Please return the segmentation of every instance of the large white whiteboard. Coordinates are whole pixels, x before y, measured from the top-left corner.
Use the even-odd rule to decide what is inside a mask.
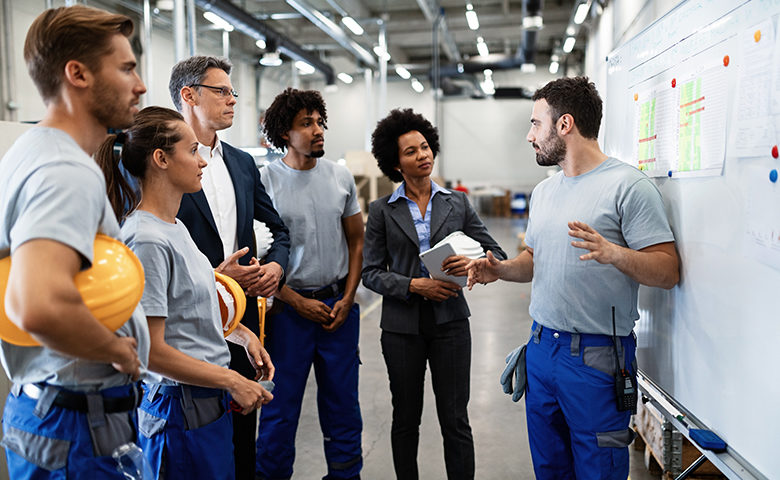
[[[637,326],[639,367],[647,376],[721,437],[739,455],[767,478],[780,478],[780,455],[777,444],[780,434],[780,267],[772,263],[769,249],[754,249],[748,241],[756,223],[772,221],[780,211],[780,181],[772,183],[769,178],[772,169],[780,170],[780,160],[773,158],[769,150],[749,158],[736,156],[745,134],[734,135],[741,127],[741,69],[750,66],[750,37],[761,25],[763,38],[777,48],[775,39],[780,13],[780,0],[690,0],[682,3],[608,56],[604,125],[605,152],[627,161],[635,160],[635,108],[633,94],[654,85],[661,85],[722,64],[725,54],[731,59],[726,71],[727,93],[725,107],[725,164],[714,176],[687,178],[655,178],[662,193],[682,261],[681,283],[671,291],[641,287],[639,304],[641,318]],[[772,139],[777,142],[778,117],[773,117]],[[769,19],[773,32],[766,28]]]

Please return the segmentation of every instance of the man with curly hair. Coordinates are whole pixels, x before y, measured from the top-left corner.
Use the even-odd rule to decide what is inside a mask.
[[[319,92],[288,89],[277,96],[266,112],[264,126],[267,138],[278,150],[286,150],[283,158],[270,164],[262,172],[262,182],[290,232],[291,246],[286,285],[275,296],[283,304],[280,312],[267,318],[266,346],[275,363],[277,384],[274,392],[275,400],[262,408],[257,446],[257,479],[288,479],[292,476],[295,453],[295,437],[307,378],[313,364],[318,386],[318,410],[324,441],[328,473],[325,479],[359,479],[362,466],[361,440],[362,422],[358,399],[358,371],[359,309],[354,300],[362,266],[363,222],[353,176],[345,167],[322,158],[327,117],[326,107]]]

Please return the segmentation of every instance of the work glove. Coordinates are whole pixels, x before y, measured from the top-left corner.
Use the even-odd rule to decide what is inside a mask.
[[[526,344],[518,347],[507,355],[506,360],[506,366],[500,378],[500,382],[503,388],[504,393],[512,395],[512,401],[517,403],[522,397],[526,388]]]

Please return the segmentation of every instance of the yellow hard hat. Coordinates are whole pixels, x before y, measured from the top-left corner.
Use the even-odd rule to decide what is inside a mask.
[[[85,304],[89,310],[101,323],[112,331],[116,331],[120,327],[129,319],[142,297],[144,285],[144,273],[140,261],[130,249],[120,241],[105,235],[99,234],[95,237],[92,267],[78,273],[74,278],[74,282]],[[15,345],[24,346],[38,346],[38,342],[26,332],[17,327],[7,316],[4,307],[4,300],[11,264],[11,256],[0,260],[0,289],[3,293],[3,300],[0,304],[0,338]]]
[[[246,298],[244,292],[236,281],[228,276],[215,271],[215,277],[224,336],[227,337],[237,328],[245,312],[246,304]]]

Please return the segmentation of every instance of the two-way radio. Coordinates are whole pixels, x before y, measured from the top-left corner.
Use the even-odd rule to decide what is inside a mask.
[[[613,347],[616,362],[615,383],[615,387],[617,407],[617,411],[631,411],[636,414],[638,394],[635,383],[635,380],[627,368],[622,368],[618,352],[618,339],[616,335],[615,309],[612,305]]]

